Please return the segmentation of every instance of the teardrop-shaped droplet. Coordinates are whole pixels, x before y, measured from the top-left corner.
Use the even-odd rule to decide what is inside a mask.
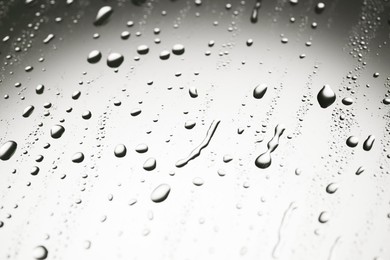
[[[269,151],[267,151],[256,158],[255,162],[256,166],[262,169],[268,168],[270,166],[272,161],[271,156]]]
[[[375,136],[371,135],[370,134],[364,142],[363,145],[363,149],[366,151],[370,151],[372,148],[375,140]]]
[[[0,148],[0,159],[4,161],[9,160],[14,154],[17,148],[17,143],[14,141],[10,141],[12,140],[5,142]]]
[[[333,104],[335,101],[336,100],[336,96],[334,92],[330,87],[329,85],[325,85],[319,92],[317,96],[317,99],[319,103],[322,108],[326,108]]]
[[[151,200],[156,203],[159,203],[165,200],[168,196],[170,192],[171,188],[168,184],[161,184],[158,186],[152,191],[151,196]]]
[[[254,98],[259,99],[261,99],[265,94],[267,90],[267,85],[265,84],[260,84],[258,85],[254,88],[253,93]]]

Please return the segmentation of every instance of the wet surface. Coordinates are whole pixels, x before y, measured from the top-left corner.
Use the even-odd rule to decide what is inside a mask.
[[[296,0],[254,1],[144,1],[26,0],[22,1],[0,1],[0,58],[2,62],[0,81],[0,259],[378,259],[390,259],[390,222],[390,96],[389,1],[300,1]]]

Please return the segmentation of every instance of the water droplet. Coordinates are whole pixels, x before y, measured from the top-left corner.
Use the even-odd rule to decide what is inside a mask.
[[[47,36],[43,41],[44,44],[47,44],[55,37],[54,34],[48,34]]]
[[[121,38],[124,39],[124,40],[129,38],[130,36],[130,32],[126,31],[123,31],[121,34]]]
[[[352,136],[348,137],[348,138],[346,142],[347,145],[352,148],[357,146],[359,141],[359,139],[355,136]]]
[[[257,167],[262,169],[267,168],[271,165],[272,161],[271,157],[271,153],[278,147],[279,143],[279,139],[285,130],[285,129],[284,125],[280,124],[275,127],[274,135],[272,139],[268,142],[267,146],[268,150],[256,158],[255,163]]]
[[[189,93],[192,98],[194,98],[198,97],[197,88],[195,86],[191,86],[189,89]]]
[[[171,188],[168,184],[161,184],[155,188],[151,194],[151,200],[156,203],[159,203],[165,200],[168,196],[170,192]]]
[[[192,182],[194,182],[192,183],[196,186],[202,186],[204,184],[204,180],[203,179],[199,177],[195,177]]]
[[[41,84],[37,86],[36,89],[36,94],[42,94],[44,91],[44,85]]]
[[[326,188],[326,192],[330,194],[331,194],[335,193],[338,189],[338,185],[335,183],[330,183]]]
[[[88,110],[87,110],[83,112],[82,117],[83,119],[87,120],[91,118],[92,116],[91,112]]]
[[[166,50],[165,50],[161,51],[161,52],[159,56],[161,60],[165,60],[169,59],[170,55],[170,52]]]
[[[331,89],[329,85],[325,85],[319,92],[317,96],[317,99],[319,103],[322,108],[326,108],[328,107],[334,103],[336,99],[336,96],[332,89]]]
[[[125,156],[127,152],[126,146],[122,144],[118,144],[115,148],[114,153],[116,157],[121,158]]]
[[[330,218],[330,214],[328,212],[324,211],[322,212],[321,212],[318,218],[318,219],[320,223],[324,223],[328,222]]]
[[[148,147],[147,145],[142,143],[142,144],[137,145],[136,149],[135,147],[136,152],[140,153],[144,153],[148,151]]]
[[[113,12],[113,10],[111,6],[104,6],[100,8],[96,16],[94,23],[94,25],[102,25],[106,22]]]
[[[37,246],[33,251],[33,257],[38,260],[43,260],[47,258],[48,254],[48,249],[47,251],[46,247],[42,246]]]
[[[223,162],[227,163],[233,160],[233,157],[229,154],[227,154],[223,156]]]
[[[342,101],[343,104],[348,106],[352,104],[353,104],[353,99],[349,97],[345,97],[347,98],[343,98]]]
[[[134,109],[129,113],[133,116],[138,116],[142,111],[142,110],[138,108],[136,108]]]
[[[34,176],[38,174],[40,169],[38,168],[40,167],[34,166],[33,167],[30,172],[30,174]]]
[[[88,54],[87,61],[92,64],[99,62],[102,56],[101,52],[97,50],[93,50]]]
[[[181,55],[185,52],[185,48],[184,45],[180,44],[175,44],[172,48],[172,53],[176,55]]]
[[[366,151],[370,151],[372,148],[375,140],[375,136],[371,135],[370,134],[364,142],[363,145],[363,149]]]
[[[137,50],[138,54],[143,55],[147,54],[149,51],[149,47],[146,45],[141,45],[139,46],[138,46]]]
[[[143,166],[144,169],[148,171],[151,171],[155,169],[156,167],[156,159],[152,157],[150,158],[148,158],[145,162]]]
[[[257,23],[258,19],[258,13],[261,6],[261,0],[256,0],[255,6],[253,7],[251,15],[250,20],[252,23]]]
[[[322,13],[323,12],[325,8],[325,4],[321,2],[317,3],[317,4],[315,8],[315,12],[318,14]]]
[[[59,125],[55,125],[51,128],[50,133],[52,138],[57,139],[61,137],[65,131],[65,128],[63,126]]]
[[[120,66],[124,60],[124,59],[123,55],[113,52],[115,53],[110,53],[107,59],[107,65],[112,68],[116,68]]]
[[[32,114],[34,110],[34,106],[30,105],[31,106],[26,107],[23,112],[22,116],[25,118],[27,118]]]
[[[261,99],[265,94],[267,90],[267,85],[265,84],[260,84],[256,86],[253,91],[253,97],[257,99]]]
[[[385,98],[384,97],[383,102],[385,105],[389,105],[390,103],[390,98]]]
[[[11,140],[6,142],[1,146],[0,151],[0,159],[4,161],[9,160],[14,154],[17,148],[17,144],[15,141],[11,141]]]
[[[355,173],[356,175],[360,175],[361,174],[365,171],[364,167],[360,166]]]
[[[84,159],[84,154],[82,152],[79,152],[75,153],[72,157],[72,162],[77,163],[81,163]]]
[[[185,128],[188,129],[192,129],[194,126],[195,128],[196,122],[194,121],[186,121],[185,124]]]

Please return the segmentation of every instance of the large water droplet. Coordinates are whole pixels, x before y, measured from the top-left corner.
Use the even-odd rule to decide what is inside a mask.
[[[94,23],[94,25],[100,25],[104,24],[111,15],[113,11],[112,7],[110,6],[104,6],[100,8],[96,16]]]
[[[50,133],[52,138],[57,139],[61,137],[65,131],[65,128],[63,126],[59,125],[55,125],[51,128]]]
[[[114,153],[116,157],[120,158],[125,156],[127,152],[126,146],[122,144],[118,144],[115,148]]]
[[[112,68],[116,68],[120,66],[124,60],[124,59],[123,55],[113,52],[115,53],[110,53],[107,59],[107,65]]]
[[[347,145],[352,148],[357,146],[359,141],[359,139],[355,136],[352,136],[348,137],[348,138],[346,142]]]
[[[170,192],[171,188],[168,184],[161,184],[155,188],[151,194],[151,200],[156,203],[158,203],[164,201],[168,196]]]
[[[17,148],[17,143],[14,141],[10,141],[12,140],[5,142],[0,148],[0,159],[4,161],[9,160],[14,154]]]
[[[144,153],[148,151],[148,147],[147,145],[142,143],[142,144],[137,145],[135,149],[136,151],[136,152],[140,153]]]
[[[326,108],[333,104],[335,102],[336,98],[336,96],[334,92],[330,87],[329,85],[325,85],[319,92],[317,96],[317,99],[319,103],[322,108]]]
[[[42,246],[37,246],[33,251],[33,257],[38,260],[43,260],[47,258],[48,254],[48,249],[47,251],[46,247]]]
[[[258,85],[254,88],[253,93],[254,98],[259,99],[261,99],[265,94],[267,90],[267,85],[265,84],[260,84]]]
[[[92,64],[99,62],[102,56],[101,52],[97,50],[92,50],[89,54],[87,58],[87,61]]]
[[[139,46],[138,46],[137,50],[138,54],[144,55],[148,53],[149,51],[149,47],[146,45],[141,45]]]
[[[370,134],[364,142],[363,145],[363,149],[366,151],[370,151],[372,148],[375,140],[375,136],[371,135]]]
[[[33,112],[34,110],[34,106],[30,105],[31,106],[26,107],[23,112],[22,116],[25,118],[29,117]]]
[[[185,49],[183,45],[181,44],[175,44],[172,48],[172,53],[176,55],[182,55],[185,51]]]
[[[151,171],[155,169],[156,167],[156,159],[152,157],[150,158],[148,158],[145,162],[143,166],[144,169],[148,171]]]
[[[335,193],[338,189],[338,185],[335,183],[330,183],[326,188],[326,192],[330,194],[331,194]]]
[[[194,98],[198,97],[198,95],[197,88],[195,86],[191,86],[189,89],[189,93],[192,98]]]
[[[84,154],[82,152],[79,152],[75,153],[72,157],[72,162],[77,163],[81,163],[84,159]]]
[[[324,223],[328,222],[330,218],[330,214],[328,212],[324,211],[322,212],[321,212],[318,218],[318,219],[320,223]]]

